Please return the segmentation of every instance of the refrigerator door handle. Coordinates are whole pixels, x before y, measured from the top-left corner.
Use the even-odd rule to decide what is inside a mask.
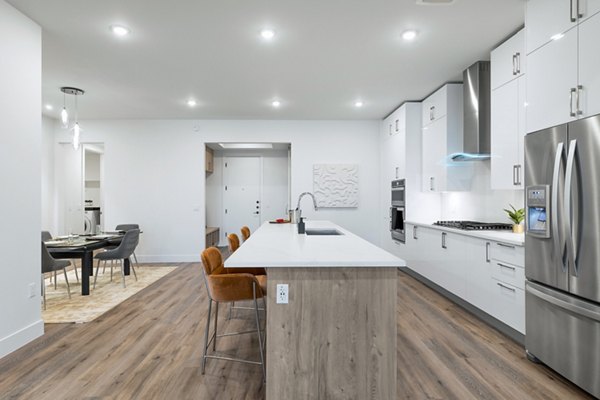
[[[571,265],[573,265],[573,275],[577,277],[578,269],[576,262],[577,257],[576,252],[576,246],[572,230],[573,228],[571,199],[572,191],[572,183],[573,167],[577,145],[577,141],[574,139],[569,142],[569,149],[567,159],[565,184],[564,199],[565,209],[565,213],[567,221],[567,233],[566,237],[568,258]]]
[[[564,143],[560,142],[557,146],[554,163],[551,194],[551,224],[553,241],[554,243],[555,259],[560,261],[563,272],[566,272],[566,266],[564,262],[563,254],[564,244],[559,235],[559,220],[558,197],[558,186],[561,162],[564,151]]]
[[[561,298],[546,293],[532,286],[529,282],[526,286],[526,292],[527,292],[543,300],[556,306],[596,321],[600,322],[600,312],[583,307],[561,299]]]

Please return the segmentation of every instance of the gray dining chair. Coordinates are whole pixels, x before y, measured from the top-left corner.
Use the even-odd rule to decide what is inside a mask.
[[[71,265],[70,261],[66,260],[62,260],[54,259],[50,254],[44,242],[42,240],[41,245],[42,254],[41,273],[41,282],[43,301],[43,306],[45,311],[46,307],[46,301],[45,278],[45,274],[55,272],[62,269],[64,274],[67,286],[67,290],[69,299],[71,298],[70,287],[67,276],[66,268]],[[56,277],[55,279],[55,285],[56,283]]]
[[[44,243],[53,239],[53,237],[49,231],[41,231],[41,239]],[[73,267],[73,269],[75,273],[77,282],[79,282],[79,280],[77,268],[75,264],[70,260],[65,260],[68,261]],[[55,290],[57,287],[56,275],[56,271],[55,270],[53,276],[54,280],[54,284]]]
[[[121,231],[126,232],[133,229],[138,229],[139,231],[139,224],[120,224],[116,226],[115,230],[117,231]],[[121,242],[122,238],[115,238],[108,241],[112,244],[117,245]],[[139,265],[138,262],[135,252],[132,255],[136,265],[137,266]],[[103,274],[105,270],[105,266],[103,269]]]
[[[124,260],[129,260],[131,268],[137,282],[137,275],[130,258],[132,255],[139,242],[139,229],[132,229],[127,231],[121,240],[120,244],[115,248],[110,249],[104,252],[97,254],[95,257],[98,261],[93,287],[95,289],[97,278],[99,273],[100,263],[102,260],[105,264],[107,261],[111,261],[111,281],[112,279],[112,261],[120,261],[122,280],[123,287],[126,288],[124,269]]]

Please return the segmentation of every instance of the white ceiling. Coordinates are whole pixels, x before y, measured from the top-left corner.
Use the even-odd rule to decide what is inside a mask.
[[[60,86],[78,86],[87,92],[79,100],[80,118],[117,119],[121,118],[268,119],[380,119],[404,101],[422,99],[446,81],[460,80],[462,70],[477,59],[489,59],[489,51],[523,24],[525,0],[456,0],[453,5],[430,6],[416,5],[414,0],[127,0],[82,1],[78,0],[6,0],[43,27],[43,102],[55,106],[48,114],[57,118],[63,102]],[[117,39],[108,29],[114,23],[124,24],[133,31],[126,39]],[[407,28],[418,29],[419,35],[413,43],[404,43],[399,35]],[[266,26],[274,28],[277,36],[268,44],[260,38],[259,31]],[[274,110],[269,104],[274,98],[281,99],[282,107]],[[191,96],[200,104],[192,109],[185,104]],[[364,102],[364,107],[357,109],[352,105],[357,98]]]

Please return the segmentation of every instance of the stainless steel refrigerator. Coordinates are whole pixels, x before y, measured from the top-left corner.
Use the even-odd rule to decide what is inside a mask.
[[[526,225],[525,248],[526,298],[526,349],[531,359],[538,359],[596,397],[600,397],[600,116],[594,116],[567,124],[528,134],[525,138],[525,173]]]

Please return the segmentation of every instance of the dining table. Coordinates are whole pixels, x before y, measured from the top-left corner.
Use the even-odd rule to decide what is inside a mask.
[[[114,247],[124,235],[125,232],[114,232],[95,235],[72,235],[61,237],[56,237],[51,240],[45,242],[46,246],[53,258],[60,259],[81,259],[81,292],[83,296],[89,295],[90,287],[89,289],[90,278],[93,274],[93,265],[94,251],[109,247]],[[124,271],[125,275],[130,275],[130,263],[129,259],[124,259]]]

